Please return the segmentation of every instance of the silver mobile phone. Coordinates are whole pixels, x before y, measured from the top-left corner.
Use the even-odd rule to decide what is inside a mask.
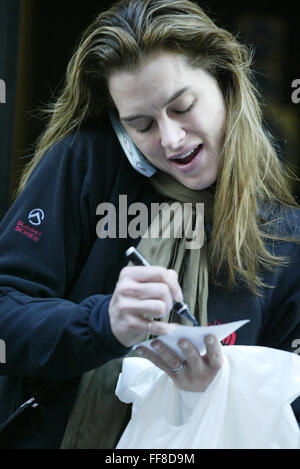
[[[132,141],[130,137],[121,123],[118,116],[116,110],[111,110],[109,114],[110,118],[113,128],[122,147],[129,161],[135,170],[147,177],[153,176],[156,172],[156,168],[148,162],[135,145]]]

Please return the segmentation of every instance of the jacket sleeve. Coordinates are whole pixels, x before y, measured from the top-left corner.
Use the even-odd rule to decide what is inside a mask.
[[[79,375],[88,370],[99,366],[110,359],[125,355],[129,350],[121,345],[114,337],[111,331],[108,315],[109,295],[96,295],[87,298],[78,304],[68,301],[68,295],[87,256],[95,236],[95,215],[87,178],[87,170],[82,148],[75,150],[75,146],[63,141],[53,146],[43,157],[35,169],[25,189],[12,206],[0,225],[0,338],[5,345],[5,363],[0,363],[0,374],[7,375],[54,379],[68,379]]]
[[[300,336],[300,290],[299,286],[300,282],[300,209],[293,209],[286,223],[289,228],[286,234],[295,238],[297,242],[279,242],[273,245],[273,249],[276,255],[285,258],[286,264],[270,274],[267,282],[271,287],[266,295],[268,299],[265,309],[267,313],[265,317],[263,332],[264,338],[264,342],[267,346],[276,348],[299,354]]]
[[[281,243],[278,254],[283,256],[287,256],[289,260],[289,265],[280,269],[278,275],[274,273],[274,278],[270,283],[274,285],[269,296],[270,300],[268,307],[269,314],[264,327],[263,342],[266,346],[283,350],[300,355],[300,258],[300,243]],[[292,404],[299,425],[300,427],[300,395]],[[297,212],[298,216],[298,230],[299,232],[300,222],[299,212]]]

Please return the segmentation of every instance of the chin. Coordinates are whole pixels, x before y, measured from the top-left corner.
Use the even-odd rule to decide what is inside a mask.
[[[203,180],[199,180],[191,181],[193,180],[178,181],[186,187],[193,190],[204,190],[208,188],[214,184],[217,178],[216,177],[212,177],[214,178]]]

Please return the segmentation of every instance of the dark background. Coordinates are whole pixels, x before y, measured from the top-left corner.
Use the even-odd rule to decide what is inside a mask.
[[[0,103],[0,220],[10,205],[23,166],[32,153],[32,145],[43,128],[43,122],[37,117],[36,110],[56,95],[62,85],[67,64],[79,40],[80,35],[98,13],[116,2],[109,0],[87,0],[80,2],[67,0],[0,0],[0,78],[6,82],[6,103]],[[300,175],[300,150],[299,123],[300,105],[292,102],[292,81],[300,78],[299,61],[299,8],[294,1],[278,2],[274,3],[266,0],[244,2],[233,0],[207,0],[198,2],[214,19],[219,25],[228,29],[243,41],[254,46],[256,51],[254,64],[257,78],[262,94],[266,97],[265,118],[269,129],[276,135],[282,158],[293,166],[294,170]],[[293,188],[295,195],[300,197],[300,186],[295,181]]]

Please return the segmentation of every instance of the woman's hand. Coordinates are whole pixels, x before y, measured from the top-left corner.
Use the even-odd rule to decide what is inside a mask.
[[[157,266],[146,267],[138,266],[126,266],[121,272],[114,292],[109,305],[109,313],[112,332],[119,342],[125,346],[130,347],[145,339],[146,334],[151,330],[151,334],[156,335],[161,335],[172,331],[177,325],[152,320],[164,317],[171,309],[175,301],[182,301],[183,297],[181,289],[176,271]]]
[[[151,343],[154,351],[150,350],[149,348],[140,346],[137,350],[144,357],[152,361],[157,366],[167,373],[174,382],[177,387],[183,390],[195,392],[204,392],[214,378],[221,367],[223,362],[223,356],[220,344],[214,336],[208,335],[205,340],[207,352],[204,356],[200,356],[199,350],[189,341],[185,339],[180,340],[178,344],[185,358],[184,361],[171,349],[158,339],[154,339]]]

